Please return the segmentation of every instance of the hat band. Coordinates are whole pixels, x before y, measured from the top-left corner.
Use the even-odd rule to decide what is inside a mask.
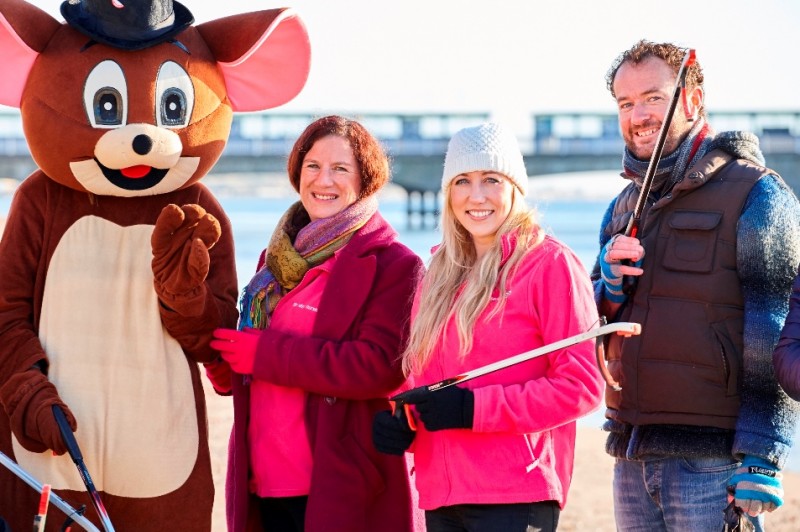
[[[119,40],[142,41],[152,39],[164,34],[171,30],[175,21],[175,16],[173,11],[165,20],[154,26],[144,29],[125,24],[119,24],[111,21],[94,18],[81,17],[84,27],[100,35],[112,37]]]

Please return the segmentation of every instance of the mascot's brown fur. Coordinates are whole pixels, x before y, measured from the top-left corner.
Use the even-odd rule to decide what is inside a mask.
[[[228,219],[210,192],[198,181],[213,167],[227,142],[233,111],[254,111],[278,106],[292,99],[304,86],[309,70],[309,43],[303,22],[290,10],[276,9],[238,15],[195,25],[188,9],[175,1],[70,0],[62,5],[65,24],[23,0],[0,0],[0,55],[3,59],[0,103],[21,108],[26,141],[39,168],[21,184],[12,202],[0,247],[0,450],[74,506],[87,505],[86,515],[100,526],[77,470],[66,451],[52,413],[54,403],[63,407],[112,523],[118,531],[210,530],[213,495],[204,400],[197,363],[216,358],[207,341],[215,327],[235,327],[237,287],[232,236]],[[39,495],[8,471],[0,467],[0,513],[14,530],[30,530]],[[51,504],[47,530],[56,530],[65,519]]]

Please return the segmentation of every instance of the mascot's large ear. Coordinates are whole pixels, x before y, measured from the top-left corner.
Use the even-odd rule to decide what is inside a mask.
[[[30,71],[34,62],[54,34],[63,25],[44,11],[21,0],[0,0],[0,57],[2,57],[2,74],[0,78],[0,104],[19,108],[22,94]]]
[[[305,26],[297,14],[290,7],[240,14],[211,21],[198,25],[197,29],[213,53],[224,76],[229,100],[234,111],[246,112],[264,110],[279,106],[293,99],[302,89],[308,77],[310,65],[310,44]]]

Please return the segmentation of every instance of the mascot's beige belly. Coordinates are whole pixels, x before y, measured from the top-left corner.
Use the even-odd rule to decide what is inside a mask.
[[[185,482],[194,467],[199,446],[195,402],[188,362],[179,345],[163,328],[153,287],[150,238],[153,227],[149,225],[122,227],[97,217],[83,217],[63,235],[49,265],[40,322],[40,338],[50,359],[49,377],[78,420],[77,440],[97,489],[114,495],[137,498],[155,497],[175,490]],[[20,465],[37,478],[44,479],[55,489],[85,490],[74,464],[67,454],[56,458],[50,453],[37,454],[26,451],[14,440],[14,453]]]

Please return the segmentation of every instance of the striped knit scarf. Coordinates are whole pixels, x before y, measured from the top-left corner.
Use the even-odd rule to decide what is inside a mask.
[[[346,244],[355,232],[362,227],[377,212],[377,200],[371,196],[352,204],[336,215],[311,222],[301,202],[294,203],[282,217],[268,244],[265,262],[243,291],[239,304],[240,315],[238,329],[251,328],[264,329],[268,327],[272,313],[282,297],[297,286],[309,269],[325,261]]]
[[[700,117],[696,121],[689,133],[676,150],[660,159],[652,183],[652,193],[659,196],[672,189],[672,187],[682,179],[686,170],[710,150],[714,134],[704,118]],[[641,187],[649,165],[649,160],[642,161],[636,158],[625,146],[623,158],[624,175],[631,177],[637,186]]]
[[[716,134],[702,116],[696,122],[685,139],[674,152],[661,158],[654,176],[651,192],[657,198],[671,190],[673,186],[682,180],[685,172],[710,151],[720,149],[729,153],[739,159],[744,159],[760,166],[765,166],[765,159],[760,149],[758,137],[752,133],[743,131],[724,131]],[[649,163],[635,158],[626,147],[623,156],[624,175],[630,178],[641,188]]]

